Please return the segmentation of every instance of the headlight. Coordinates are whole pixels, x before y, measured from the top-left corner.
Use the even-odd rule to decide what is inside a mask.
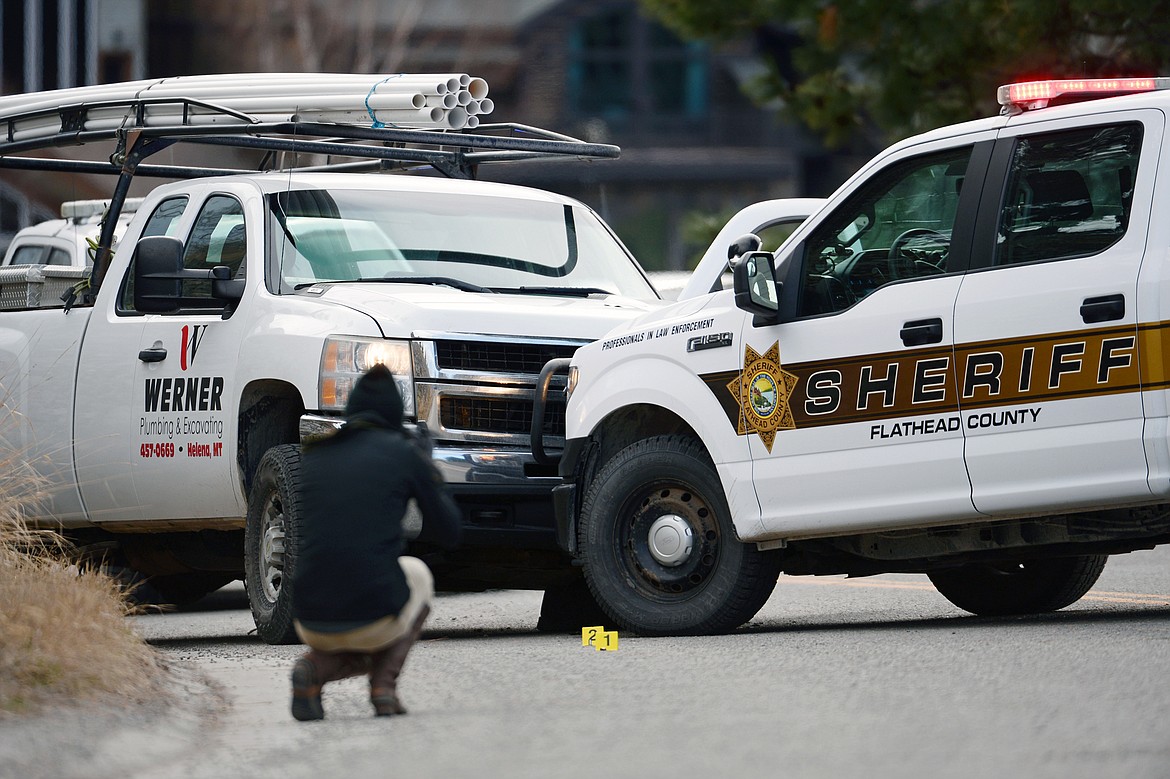
[[[415,413],[413,369],[409,342],[378,339],[327,338],[321,357],[319,384],[320,388],[319,403],[322,410],[344,411],[351,391],[357,380],[376,364],[384,364],[393,374],[403,402],[405,416],[412,417]]]
[[[577,366],[574,365],[569,368],[568,378],[565,395],[566,400],[571,397],[578,383],[579,373]]]

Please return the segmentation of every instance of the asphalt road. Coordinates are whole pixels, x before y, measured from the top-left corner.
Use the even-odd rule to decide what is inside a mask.
[[[953,608],[921,576],[890,575],[865,579],[784,577],[759,616],[732,636],[646,639],[621,634],[618,651],[602,652],[581,646],[580,636],[535,633],[540,594],[516,591],[442,596],[408,665],[400,688],[410,716],[373,719],[362,681],[352,679],[326,688],[324,722],[296,723],[288,714],[288,672],[300,647],[269,647],[256,640],[240,587],[224,589],[190,612],[135,617],[136,628],[183,672],[212,680],[213,691],[190,679],[185,694],[189,715],[172,734],[186,744],[121,774],[146,777],[591,777],[1170,777],[1170,548],[1112,558],[1094,591],[1062,612],[1032,618],[975,618]],[[154,729],[150,741],[166,740],[168,731]],[[122,739],[131,751],[148,740]]]

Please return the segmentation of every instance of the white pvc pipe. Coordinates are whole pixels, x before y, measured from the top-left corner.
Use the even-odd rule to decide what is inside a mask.
[[[458,104],[456,95],[449,93],[442,95],[425,95],[425,103],[427,107],[437,106],[446,109],[454,108]]]
[[[414,110],[393,110],[377,111],[376,116],[378,121],[388,125],[432,126],[439,127],[446,126],[445,120],[446,114],[443,108],[433,107]],[[310,110],[297,113],[297,117],[302,120],[346,124],[371,125],[371,117],[367,111],[319,111]],[[285,114],[284,120],[290,118]]]
[[[214,105],[247,113],[293,113],[304,109],[351,110],[359,106],[366,107],[372,110],[395,109],[416,109],[425,107],[427,103],[426,97],[420,93],[380,94],[363,95],[349,93],[336,95],[310,95],[255,97],[233,97],[214,101]],[[158,108],[177,114],[174,104],[159,104]]]
[[[74,88],[0,97],[0,116],[10,112],[23,112],[77,103],[136,99],[134,98],[180,96],[196,99],[205,99],[217,94],[221,95],[257,93],[271,95],[275,92],[291,95],[297,93],[346,91],[363,92],[398,91],[405,85],[416,91],[425,91],[417,87],[430,85],[433,95],[448,92],[451,84],[458,80],[458,75],[437,74],[371,75],[339,74],[270,74],[258,73],[208,76],[188,76]]]
[[[179,88],[175,87],[151,89],[143,93],[139,97],[150,99],[164,98],[173,99],[182,98],[215,102],[236,98],[244,99],[257,98],[279,98],[289,102],[304,95],[329,95],[438,94],[432,89],[428,89],[424,85],[386,84],[373,88],[365,84],[340,82],[333,84],[314,84],[294,85],[283,85],[279,88],[269,84],[239,85],[212,88],[198,87]]]
[[[379,123],[464,128],[474,114],[488,114],[495,106],[486,96],[487,81],[462,74],[396,74],[392,76],[359,74],[256,73],[179,77],[57,90],[0,98],[0,121],[7,115],[88,103],[128,101],[138,98],[184,98],[213,104],[264,121],[285,121],[295,115],[321,117],[327,114],[337,118],[324,120],[371,125],[370,109]],[[14,129],[14,139],[23,140],[52,135],[61,131],[60,119],[55,114],[32,121],[21,121]],[[127,125],[127,112],[124,107],[90,110],[87,114],[86,130],[105,130]],[[178,124],[183,120],[178,102],[146,106],[147,126]],[[194,107],[188,120],[199,125],[235,123],[237,118]]]
[[[437,107],[412,110],[389,110],[377,112],[376,119],[383,124],[396,126],[439,129],[451,127],[458,129],[467,124],[468,116],[461,108],[453,109],[452,115]],[[372,126],[373,122],[368,112],[363,111],[305,111],[297,114],[281,113],[261,113],[252,115],[260,122],[283,122],[295,117],[301,120],[367,126]],[[44,119],[34,122],[21,122],[13,131],[13,141],[27,140],[54,134],[60,130],[60,123],[54,119]],[[115,129],[123,125],[123,117],[118,114],[92,117],[85,125],[86,130],[94,131]],[[221,124],[234,124],[237,120],[222,114],[197,114],[188,116],[188,123],[197,126],[205,126]],[[153,113],[145,117],[145,127],[171,126],[180,123],[179,114]]]
[[[468,114],[464,108],[457,107],[450,110],[447,114],[447,122],[452,129],[461,129],[467,124]]]
[[[471,78],[466,87],[474,99],[481,100],[487,97],[488,93],[488,83],[483,78]]]

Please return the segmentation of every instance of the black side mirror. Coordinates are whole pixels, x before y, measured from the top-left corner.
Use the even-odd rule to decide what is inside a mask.
[[[776,321],[778,317],[780,295],[782,287],[776,280],[773,254],[767,252],[753,251],[744,255],[733,267],[733,275],[736,307],[769,321]]]
[[[134,304],[137,311],[145,313],[169,313],[177,311],[184,306],[193,306],[201,308],[216,307],[214,301],[224,303],[224,318],[230,316],[239,300],[244,296],[245,280],[231,278],[232,270],[227,266],[219,265],[207,270],[184,269],[183,264],[184,244],[176,238],[164,236],[151,236],[139,240],[134,250]],[[199,297],[183,298],[183,280],[210,282],[211,298]]]
[[[232,272],[230,267],[223,265],[217,265],[210,269],[212,284],[212,296],[216,299],[231,303],[238,302],[243,296],[245,285],[244,279],[231,279]]]
[[[758,251],[762,245],[761,239],[755,234],[750,233],[739,237],[728,247],[728,261],[752,252]]]
[[[134,306],[137,311],[145,313],[166,313],[178,310],[182,291],[181,281],[183,244],[178,238],[164,236],[151,236],[140,239],[136,244],[132,261],[134,265]]]

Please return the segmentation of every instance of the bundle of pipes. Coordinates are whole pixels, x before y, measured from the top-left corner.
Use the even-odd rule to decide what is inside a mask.
[[[41,112],[37,116],[11,123],[11,140],[23,140],[54,135],[64,130],[60,108],[87,106],[82,130],[107,130],[136,124],[134,114],[125,104],[143,100],[145,126],[168,126],[180,124],[239,124],[242,118],[215,109],[226,109],[245,117],[245,121],[280,122],[291,120],[422,129],[473,129],[479,125],[481,117],[494,109],[486,80],[464,74],[389,74],[253,73],[178,77],[75,88],[0,97],[0,123],[16,115]]]

